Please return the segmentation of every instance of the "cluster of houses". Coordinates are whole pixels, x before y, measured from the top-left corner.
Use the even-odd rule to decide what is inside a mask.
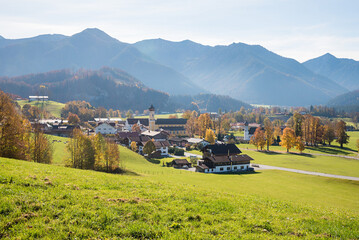
[[[250,163],[253,159],[246,155],[241,155],[241,152],[235,144],[226,144],[219,142],[215,144],[211,145],[203,139],[186,137],[185,126],[188,120],[181,118],[155,119],[155,108],[151,105],[148,118],[129,118],[124,121],[119,118],[96,118],[90,123],[95,125],[93,132],[102,134],[113,139],[119,144],[129,147],[135,141],[139,154],[143,154],[143,148],[148,141],[152,141],[157,149],[150,155],[157,158],[169,156],[169,147],[183,147],[201,144],[203,146],[202,150],[203,154],[202,159],[197,161],[196,171],[207,173],[215,173],[251,170]],[[66,137],[71,136],[72,131],[79,126],[67,124],[67,121],[55,120],[42,120],[39,124],[44,132],[48,134]],[[249,140],[257,127],[246,122],[234,127],[241,127],[244,131],[244,139]],[[187,169],[193,166],[185,159],[174,159],[171,165],[176,168],[183,168]],[[138,126],[137,131],[132,131],[135,124]],[[87,134],[92,134],[89,130]]]

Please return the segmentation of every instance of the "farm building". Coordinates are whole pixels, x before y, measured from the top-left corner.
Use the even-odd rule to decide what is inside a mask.
[[[198,161],[196,171],[200,172],[211,173],[236,172],[237,171],[247,171],[252,170],[250,163],[253,159],[247,155],[240,155],[241,151],[237,147],[235,144],[215,144],[206,146],[202,149],[203,155],[203,159]]]

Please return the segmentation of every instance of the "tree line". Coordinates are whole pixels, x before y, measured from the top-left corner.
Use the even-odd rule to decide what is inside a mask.
[[[346,132],[346,124],[343,120],[335,121],[323,120],[319,117],[315,117],[309,114],[302,115],[302,114],[295,112],[291,120],[287,122],[286,128],[282,131],[279,127],[275,127],[271,121],[267,118],[264,121],[264,130],[262,127],[258,127],[255,132],[250,141],[249,142],[262,150],[266,144],[268,151],[271,144],[277,139],[280,145],[286,148],[288,152],[291,148],[296,147],[301,153],[305,148],[305,146],[317,146],[320,144],[326,145],[327,144],[331,145],[331,143],[335,140],[339,143],[341,148],[343,148],[343,144],[347,144],[349,140],[349,136]]]
[[[74,129],[72,138],[70,140],[67,146],[67,149],[71,156],[67,160],[66,165],[73,168],[85,169],[108,172],[121,172],[120,166],[120,157],[119,153],[118,146],[115,142],[104,138],[101,134],[97,134],[93,136],[89,136],[85,135],[82,131],[78,129]]]
[[[0,92],[0,157],[4,157],[24,160],[42,163],[52,163],[52,153],[53,151],[52,146],[46,136],[40,131],[40,127],[36,124],[33,130],[29,121],[23,117],[19,108],[17,108],[15,104],[8,95],[1,91]]]

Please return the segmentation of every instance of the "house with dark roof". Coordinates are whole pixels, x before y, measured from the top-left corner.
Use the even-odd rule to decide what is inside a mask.
[[[141,131],[144,131],[148,129],[149,125],[149,119],[143,118],[127,118],[124,125],[124,130],[128,131],[132,131],[132,129],[133,125],[137,124],[140,127]]]
[[[253,159],[247,155],[244,154],[240,155],[242,153],[235,144],[215,144],[206,146],[202,149],[203,155],[202,160],[198,160],[198,165],[197,163],[196,171],[200,172],[211,173],[238,172],[239,171],[247,171],[254,170],[250,167],[250,163]]]
[[[156,148],[156,151],[160,151],[161,152],[161,156],[168,156],[168,149],[170,146],[169,142],[166,140],[164,141],[155,141],[153,142]]]
[[[173,164],[171,165],[175,168],[187,168],[185,169],[191,168],[191,163],[188,162],[187,159],[174,159],[171,164]]]

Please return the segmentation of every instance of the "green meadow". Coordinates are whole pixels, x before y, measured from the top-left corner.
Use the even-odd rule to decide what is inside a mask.
[[[122,175],[67,168],[63,166],[67,154],[65,150],[67,138],[52,137],[55,152],[54,165],[40,164],[4,158],[0,158],[0,238],[18,239],[45,238],[59,239],[90,238],[153,239],[157,238],[166,239],[291,239],[295,238],[318,239],[359,239],[359,182],[321,177],[271,170],[265,170],[250,174],[207,174],[184,171],[162,166],[163,159],[149,161],[126,148],[120,146],[121,164],[127,172]],[[344,170],[349,173],[353,165]],[[343,161],[342,166],[349,165]]]
[[[66,105],[64,104],[59,102],[49,101],[43,101],[45,102],[40,101],[36,101],[30,102],[27,100],[19,100],[18,103],[21,107],[26,104],[30,104],[32,106],[36,106],[40,108],[42,107],[42,104],[44,104],[44,110],[45,110],[50,113],[54,116],[58,118],[62,117],[61,116],[61,109]]]

